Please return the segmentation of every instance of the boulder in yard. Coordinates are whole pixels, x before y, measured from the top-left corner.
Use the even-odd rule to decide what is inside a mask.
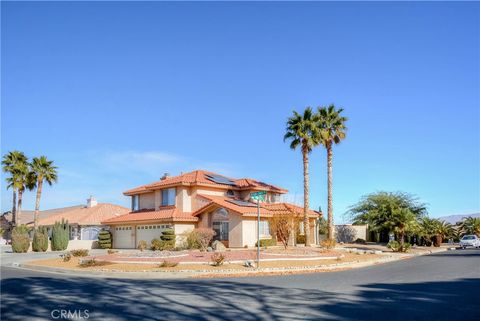
[[[226,250],[226,249],[225,245],[221,242],[217,240],[212,243],[212,247],[215,252],[225,252]]]

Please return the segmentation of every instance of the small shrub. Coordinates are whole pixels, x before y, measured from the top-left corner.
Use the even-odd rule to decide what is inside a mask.
[[[216,234],[214,230],[213,229],[205,228],[195,228],[190,234],[193,241],[197,244],[198,244],[201,251],[207,251],[207,249],[213,238]]]
[[[60,255],[63,260],[63,262],[67,262],[71,260],[72,256],[70,253],[67,253]]]
[[[327,249],[331,249],[335,247],[336,245],[336,241],[333,239],[326,239],[322,241],[321,241],[320,245],[325,248]]]
[[[202,246],[198,243],[198,239],[197,232],[194,230],[193,230],[186,235],[186,245],[187,249],[200,249],[201,247]]]
[[[84,257],[88,256],[89,252],[89,250],[87,249],[77,249],[75,250],[71,250],[70,252],[73,257]]]
[[[28,251],[30,244],[30,239],[28,234],[29,228],[25,225],[20,225],[14,228],[13,227],[12,236],[12,251],[15,253],[25,253]]]
[[[359,238],[357,238],[354,242],[354,243],[359,244],[366,244],[366,240]]]
[[[52,236],[51,245],[52,251],[63,251],[67,249],[69,240],[69,226],[68,222],[63,219],[62,220],[61,222],[55,222],[55,223],[52,230]]]
[[[387,248],[389,248],[394,252],[406,252],[410,250],[411,246],[412,245],[408,243],[404,243],[403,248],[398,241],[392,240],[394,241],[390,241],[387,245]]]
[[[101,266],[110,264],[110,262],[104,261],[98,261],[93,258],[91,259],[83,259],[79,261],[79,266],[82,267],[86,267]]]
[[[114,254],[119,252],[116,250],[108,249],[107,252],[109,254]]]
[[[218,253],[214,253],[211,257],[211,261],[213,266],[219,266],[223,265],[225,260],[225,256],[221,253],[217,252]]]
[[[36,252],[45,252],[48,248],[48,231],[46,227],[41,226],[35,231],[32,243],[32,250]]]
[[[112,247],[112,235],[110,231],[103,229],[99,232],[98,237],[98,243],[100,248],[105,249],[111,249]]]
[[[154,239],[152,239],[150,249],[153,251],[159,251],[163,250],[164,244],[165,243],[161,240],[156,238]]]
[[[276,246],[277,244],[276,239],[272,238],[270,239],[261,239],[260,242],[260,247]],[[258,246],[257,244],[258,242],[254,245],[257,247]]]
[[[296,243],[299,244],[305,244],[306,240],[305,242],[305,234],[297,234],[296,237]]]
[[[147,247],[147,242],[143,240],[139,241],[137,248],[138,249],[143,252]]]
[[[164,268],[175,267],[179,264],[177,262],[173,262],[165,260],[159,265],[160,268]]]

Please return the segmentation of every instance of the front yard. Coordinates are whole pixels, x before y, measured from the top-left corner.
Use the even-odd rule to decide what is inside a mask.
[[[60,258],[37,260],[28,262],[28,266],[37,266],[66,269],[71,269],[76,271],[129,272],[178,272],[182,271],[197,272],[237,271],[244,272],[255,270],[255,268],[245,266],[246,261],[255,265],[256,252],[252,250],[233,250],[219,253],[210,252],[188,251],[171,252],[165,251],[158,252],[146,251],[130,251],[123,253],[118,253],[85,257],[72,257],[68,262]],[[365,262],[378,260],[385,256],[367,253],[368,254],[350,253],[345,251],[331,250],[323,250],[316,248],[292,248],[287,250],[272,248],[261,251],[260,270],[296,270],[332,267],[337,266],[341,267],[353,263]],[[212,265],[212,255],[224,255],[224,263],[217,266]],[[89,266],[79,265],[82,260],[93,260]]]

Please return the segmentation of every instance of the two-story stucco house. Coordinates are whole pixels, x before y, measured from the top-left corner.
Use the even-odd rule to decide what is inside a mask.
[[[113,235],[113,247],[118,248],[135,248],[141,240],[149,242],[154,238],[158,238],[163,230],[167,228],[174,228],[178,242],[182,240],[181,236],[197,227],[212,228],[216,233],[215,239],[219,240],[230,247],[237,247],[254,246],[257,238],[257,206],[250,198],[250,193],[258,191],[266,191],[267,195],[265,201],[260,203],[260,230],[261,238],[271,238],[269,229],[268,218],[280,213],[293,214],[303,214],[303,208],[287,203],[280,203],[280,194],[286,194],[287,190],[249,178],[234,179],[210,172],[199,170],[172,177],[166,175],[159,181],[128,190],[123,194],[131,197],[132,210],[130,213],[103,221],[102,224],[110,225]],[[310,210],[309,214],[311,223],[310,232],[312,241],[317,243],[316,223],[320,213]]]

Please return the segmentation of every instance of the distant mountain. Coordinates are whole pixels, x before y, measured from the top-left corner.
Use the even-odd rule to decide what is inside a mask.
[[[463,218],[468,217],[480,218],[480,213],[474,213],[470,214],[466,214],[452,215],[440,217],[437,219],[443,220],[449,223],[454,224],[457,222],[462,221]]]

